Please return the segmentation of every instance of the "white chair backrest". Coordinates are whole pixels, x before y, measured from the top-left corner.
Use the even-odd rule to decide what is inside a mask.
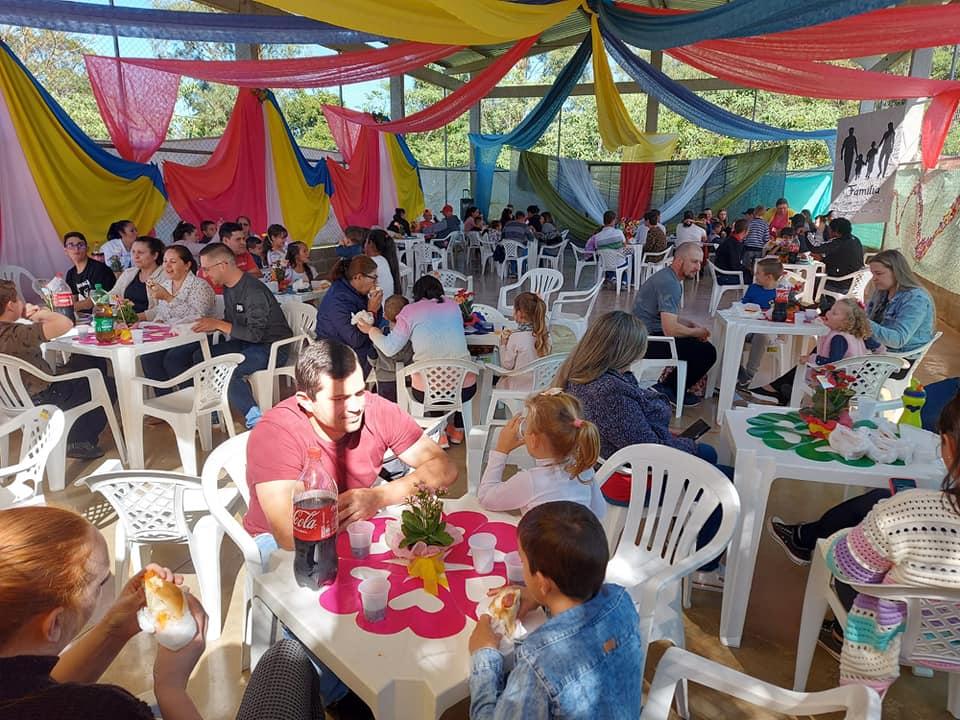
[[[570,231],[569,229],[565,229],[561,231],[560,236],[562,241],[567,241],[568,236]]]
[[[244,356],[239,353],[230,353],[213,358],[195,366],[194,384],[193,411],[195,415],[221,408],[224,400],[231,377],[237,366],[244,361]]]
[[[640,358],[631,365],[631,371],[636,378],[641,387],[647,387],[658,382],[665,367],[675,366],[678,360],[675,338],[660,336],[648,336],[648,343],[653,342],[666,344],[670,351],[670,357],[662,359],[658,358],[654,359]]]
[[[462,390],[469,375],[479,376],[481,368],[471,361],[458,359],[436,359],[417,362],[405,367],[399,364],[397,369],[398,398],[407,395],[405,384],[406,378],[416,374],[421,376],[424,386],[424,399],[422,403],[424,414],[434,411],[447,412],[454,410],[461,410],[463,405]]]
[[[578,262],[582,262],[591,263],[596,262],[596,256],[589,260],[585,258],[586,252],[584,248],[579,246],[574,243],[569,243],[568,247],[570,248],[573,253],[575,258]]]
[[[521,275],[518,282],[521,286],[525,283],[529,283],[530,286],[528,291],[538,295],[542,298],[549,308],[550,304],[551,295],[560,290],[563,284],[563,273],[557,270],[545,268],[535,268]]]
[[[41,405],[29,409],[0,426],[0,437],[6,437],[15,432],[22,432],[19,461],[14,465],[0,468],[0,480],[4,490],[12,494],[15,503],[37,495],[43,479],[44,472],[50,453],[63,437],[65,420],[63,411],[52,405]]]
[[[26,409],[33,407],[33,401],[23,381],[22,372],[32,374],[36,373],[36,368],[20,358],[0,353],[0,410],[4,411],[8,416],[19,413]]]
[[[526,246],[514,241],[508,240],[504,240],[501,244],[504,250],[504,262],[511,260],[516,260],[520,255],[520,249]]]
[[[888,354],[914,361],[913,367],[917,367],[924,358],[934,343],[943,335],[942,331],[937,331],[931,341],[920,347],[908,352],[901,353],[888,351]]]
[[[597,251],[601,270],[613,270],[618,268],[623,265],[625,256],[623,251],[618,249],[602,249]]]
[[[466,233],[467,243],[469,248],[479,248],[481,243],[481,235],[479,231],[474,230]]]
[[[249,508],[250,492],[246,479],[247,445],[251,432],[246,432],[227,440],[215,448],[204,463],[201,474],[202,488],[205,501],[211,514],[241,550],[247,563],[249,572],[252,567],[258,573],[261,567],[261,557],[259,549],[254,540],[229,510],[223,506],[218,490],[221,482],[221,477],[224,473],[236,487]]]
[[[856,396],[864,396],[874,399],[879,399],[882,388],[891,375],[907,366],[906,360],[892,355],[876,354],[848,358],[831,363],[836,369],[845,371],[854,376],[855,380],[850,383],[850,388]]]
[[[796,692],[778,687],[677,647],[670,647],[660,659],[643,707],[643,720],[667,720],[671,713],[671,704],[677,691],[678,683],[685,680],[711,688],[774,712],[796,717],[845,711],[845,720],[880,720],[882,702],[876,691],[863,685],[847,685],[813,693]],[[750,710],[744,710],[745,716],[749,716]]]
[[[317,308],[308,304],[299,302],[289,302],[281,304],[281,309],[293,334],[301,334],[305,335],[309,338],[315,338],[316,334]]]
[[[464,244],[466,241],[464,233],[461,231],[452,231],[445,239],[451,244]]]
[[[487,322],[492,323],[495,329],[499,329],[512,324],[512,320],[507,318],[498,310],[492,306],[480,303],[473,303],[474,312],[479,312]]]
[[[550,387],[560,367],[567,358],[570,353],[555,353],[539,358],[528,365],[524,369],[528,372],[524,374],[532,375],[533,383],[529,393],[538,393]]]
[[[444,288],[444,293],[448,295],[455,295],[458,290],[465,289],[471,292],[473,291],[473,276],[468,276],[453,270],[443,269],[431,271],[433,276],[439,279]]]
[[[16,285],[19,291],[21,298],[31,299],[35,293],[34,284],[36,280],[35,276],[26,269],[16,265],[0,265],[0,279],[11,281]]]
[[[586,304],[585,312],[581,313],[584,318],[589,318],[592,313],[601,289],[604,286],[602,277],[592,288],[582,291],[563,291],[558,293],[557,297],[552,306],[552,313],[558,315],[564,312],[564,306],[568,308],[572,305],[577,306],[578,311]]]
[[[872,278],[872,273],[868,266],[856,272],[847,292],[847,296],[856,298],[858,301],[863,302],[866,289]]]
[[[622,535],[608,569],[608,574],[619,562],[631,567],[645,562],[692,571],[704,563],[720,555],[732,536],[739,517],[740,500],[733,485],[716,467],[686,452],[662,445],[639,444],[622,448],[606,460],[596,474],[596,480],[600,486],[615,472],[628,465],[633,477],[630,502]],[[723,507],[721,526],[713,540],[699,550],[695,549],[697,533],[717,506]],[[661,508],[664,519],[658,520],[648,509]],[[643,502],[649,482],[649,503]]]
[[[444,252],[431,243],[419,243],[414,246],[414,254],[416,266],[421,268],[435,260],[439,260],[444,258]]]

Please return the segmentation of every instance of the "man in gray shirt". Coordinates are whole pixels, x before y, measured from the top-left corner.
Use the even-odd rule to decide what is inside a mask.
[[[213,345],[210,353],[214,356],[240,352],[244,358],[232,375],[228,390],[230,406],[245,418],[246,428],[252,428],[259,420],[262,413],[245,378],[255,372],[267,368],[272,342],[292,337],[292,332],[275,297],[264,283],[239,268],[233,250],[221,243],[210,243],[200,253],[200,266],[213,283],[224,286],[224,319],[202,318],[193,325],[193,331],[206,333],[218,331],[230,336],[230,340]],[[173,377],[203,360],[201,351],[194,346],[169,350],[164,366]],[[286,348],[281,348],[277,361],[285,360]]]
[[[682,281],[687,278],[693,278],[699,273],[702,262],[702,252],[698,244],[687,243],[677,246],[672,264],[656,273],[642,285],[635,301],[634,312],[645,324],[651,336],[675,337],[678,359],[687,361],[687,376],[684,391],[684,406],[694,406],[701,403],[703,399],[689,392],[709,370],[717,360],[716,348],[709,342],[710,330],[691,321],[678,319],[683,290]],[[665,342],[648,343],[645,358],[670,358],[670,350]],[[672,373],[663,383],[655,386],[675,404],[677,396],[676,373]]]

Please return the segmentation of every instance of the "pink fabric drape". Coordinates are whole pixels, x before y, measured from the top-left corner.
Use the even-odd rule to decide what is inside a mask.
[[[336,216],[342,227],[353,225],[369,226],[379,224],[380,190],[380,169],[379,134],[374,128],[360,127],[349,168],[345,168],[328,157],[327,163],[335,189],[331,201]]]
[[[329,121],[331,115],[338,117],[342,122],[377,127],[380,131],[401,134],[430,131],[448,124],[478,103],[481,98],[488,94],[529,50],[536,41],[538,36],[534,36],[517,42],[509,51],[499,58],[480,74],[437,103],[409,116],[384,123],[379,123],[371,115],[340,107],[324,106],[324,111]],[[330,129],[335,132],[333,124]]]
[[[241,89],[224,133],[209,161],[202,166],[198,167],[166,162],[163,168],[164,179],[170,202],[181,218],[198,226],[202,220],[232,219],[242,214],[249,216],[253,230],[261,231],[267,227],[266,190],[266,141],[262,108],[259,98],[250,90]]]
[[[653,186],[655,163],[637,163],[623,162],[621,166],[621,175],[618,208],[619,216],[623,218],[640,219],[649,208]]]
[[[435,45],[423,43],[401,43],[380,49],[372,49],[321,57],[246,61],[212,61],[84,56],[88,74],[100,112],[112,140],[123,158],[147,161],[165,139],[177,98],[181,75],[203,80],[242,87],[311,88],[350,84],[402,74],[456,52],[461,46]]]

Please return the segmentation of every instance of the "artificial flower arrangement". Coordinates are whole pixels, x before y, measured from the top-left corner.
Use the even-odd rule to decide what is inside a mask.
[[[465,289],[460,289],[454,294],[454,299],[457,303],[460,309],[462,316],[464,325],[479,331],[486,328],[487,323],[485,317],[480,313],[474,310],[473,303],[474,293]]]
[[[384,540],[396,556],[408,562],[408,575],[423,579],[425,591],[437,596],[439,585],[449,588],[445,575],[443,557],[453,546],[463,541],[463,535],[460,529],[446,522],[443,512],[442,498],[447,494],[444,488],[433,488],[421,482],[417,484],[415,494],[404,499],[408,508],[403,510],[400,521],[389,521],[385,529]]]
[[[625,238],[629,241],[636,236],[638,230],[642,223],[642,220],[636,220],[629,218],[621,217],[617,226],[624,234]]]
[[[852,427],[853,423],[848,411],[850,400],[855,394],[850,385],[857,379],[843,370],[829,364],[813,371],[810,384],[813,394],[809,405],[801,409],[799,413],[801,417],[808,425],[811,435],[826,440],[837,425]]]

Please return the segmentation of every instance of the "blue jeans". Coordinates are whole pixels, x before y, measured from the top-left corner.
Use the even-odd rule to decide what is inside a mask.
[[[297,638],[284,626],[283,631],[283,637],[294,640],[303,646],[318,674],[320,695],[325,706],[338,701],[348,694],[349,688]],[[266,533],[257,535],[253,538],[260,551],[263,571],[267,572],[270,555],[279,548],[273,535]]]
[[[698,549],[711,541],[719,529],[722,518],[722,511],[718,506],[707,519],[698,535],[697,542]],[[718,454],[715,448],[705,443],[697,443],[696,448],[698,457],[713,465],[733,482],[734,467],[718,464]],[[720,562],[719,557],[699,568],[700,571],[709,572],[716,570]]]

